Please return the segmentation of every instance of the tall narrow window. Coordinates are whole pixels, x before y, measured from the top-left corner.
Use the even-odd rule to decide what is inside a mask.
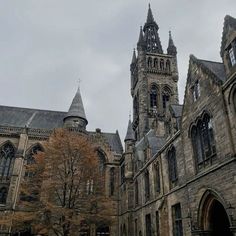
[[[176,156],[176,151],[174,147],[172,147],[171,150],[168,151],[168,157],[169,173],[169,177],[171,182],[175,182],[177,179],[177,171]]]
[[[149,174],[148,170],[147,170],[144,175],[145,187],[145,198],[147,202],[150,198],[150,185]]]
[[[9,177],[11,174],[13,167],[15,159],[15,150],[12,144],[11,143],[7,143],[1,147],[0,152],[0,176],[3,177]]]
[[[157,87],[154,85],[152,85],[150,93],[150,107],[154,109],[155,108],[157,107]]]
[[[113,196],[114,195],[115,187],[115,169],[113,166],[110,170],[110,195]]]
[[[149,68],[153,67],[152,66],[152,58],[150,57],[149,56],[148,61],[147,63]]]
[[[172,210],[173,226],[173,236],[183,236],[182,218],[181,213],[181,207],[179,203],[173,206],[172,205]]]
[[[154,60],[154,68],[157,69],[158,67],[158,59],[156,57]]]
[[[160,228],[159,217],[159,213],[160,212],[156,211],[156,236],[160,236]]]
[[[160,70],[162,70],[163,72],[164,68],[164,60],[162,58],[160,61]]]
[[[134,97],[133,103],[134,117],[138,117],[139,109],[138,94],[136,94],[138,95]]]
[[[135,219],[134,225],[135,223],[134,228],[135,232],[135,236],[138,236],[138,226],[137,219]]]
[[[135,182],[135,205],[137,206],[139,203],[139,187],[137,179]]]
[[[160,171],[159,166],[157,163],[154,167],[155,171],[155,186],[156,192],[160,192]]]
[[[124,163],[123,163],[120,168],[121,178],[121,184],[125,182],[125,167]]]
[[[170,71],[170,60],[167,60],[166,63],[166,69],[169,73]]]
[[[106,161],[105,154],[100,150],[97,151],[99,163],[99,168],[100,172],[104,172],[105,168],[105,163]]]
[[[199,81],[197,80],[194,85],[192,89],[193,89],[193,98],[194,102],[199,98],[201,93]]]
[[[162,91],[162,103],[163,109],[164,111],[167,107],[167,105],[170,100],[170,96],[171,92],[169,88],[168,87],[164,87],[164,89]]]
[[[151,219],[151,215],[149,214],[145,216],[146,230],[146,236],[152,236],[152,230]]]
[[[2,187],[0,190],[0,204],[5,204],[7,199],[7,188],[6,187]]]
[[[229,56],[232,67],[233,66],[236,64],[236,61],[234,51],[232,46],[229,50]]]

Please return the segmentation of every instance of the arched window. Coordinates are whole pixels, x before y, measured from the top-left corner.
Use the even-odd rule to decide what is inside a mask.
[[[170,100],[170,96],[171,92],[169,88],[168,87],[164,87],[164,89],[162,91],[162,101],[163,109],[165,110],[167,107],[167,105]]]
[[[135,182],[135,205],[137,206],[139,203],[139,187],[137,179]]]
[[[148,68],[152,68],[152,59],[153,58],[149,57],[147,62],[148,66]]]
[[[7,188],[6,187],[2,187],[0,190],[0,204],[5,204],[7,199]]]
[[[177,170],[176,155],[176,151],[174,147],[172,147],[168,152],[168,162],[169,172],[169,176],[170,180],[172,183],[176,181],[178,177],[177,174]]]
[[[193,149],[197,164],[200,164],[210,157],[215,154],[216,151],[214,137],[213,129],[212,125],[212,121],[209,115],[205,114],[202,119],[198,119],[197,125],[194,125],[191,129],[191,136]]]
[[[115,187],[115,169],[113,166],[110,170],[110,195],[113,196],[114,195]]]
[[[0,152],[0,176],[3,177],[9,177],[11,174],[13,167],[15,159],[15,150],[12,144],[8,142],[6,144],[1,147]]]
[[[106,160],[104,153],[100,150],[97,151],[99,162],[99,168],[100,172],[104,172],[105,168],[105,164]]]
[[[29,170],[27,170],[27,167],[31,167],[29,166],[35,164],[35,156],[38,152],[42,152],[43,151],[42,147],[38,144],[34,146],[28,151],[28,152],[26,156],[26,165],[27,165],[25,173],[25,177],[32,177],[34,174],[35,173]]]
[[[164,68],[164,60],[162,58],[160,61],[160,70],[162,70],[163,72]]]
[[[154,85],[151,86],[150,97],[150,107],[153,108],[157,108],[157,87]]]
[[[170,60],[167,60],[166,63],[166,69],[169,73],[170,71]]]
[[[147,169],[144,175],[144,179],[145,189],[145,199],[147,202],[150,198],[150,183],[149,176],[149,172]]]
[[[154,68],[158,69],[156,68],[158,68],[158,59],[156,57],[154,60]]]

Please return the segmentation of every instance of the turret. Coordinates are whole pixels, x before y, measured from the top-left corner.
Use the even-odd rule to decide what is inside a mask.
[[[169,41],[167,50],[167,54],[169,55],[176,56],[177,55],[177,51],[176,46],[175,46],[172,38],[171,31],[169,31]]]
[[[140,51],[144,51],[146,48],[146,42],[144,40],[143,31],[142,26],[140,26],[140,30],[139,37],[137,44],[137,48],[138,52]]]
[[[78,128],[85,131],[86,130],[86,126],[88,123],[85,113],[81,95],[80,91],[79,87],[74,97],[70,107],[64,119],[64,126],[67,127],[71,127]]]
[[[125,151],[124,155],[125,159],[125,167],[126,165],[125,172],[125,177],[127,178],[131,178],[133,174],[133,163],[132,165],[133,159],[133,152],[135,141],[135,136],[131,121],[130,119],[129,119],[127,131],[126,136],[124,142],[125,140]]]

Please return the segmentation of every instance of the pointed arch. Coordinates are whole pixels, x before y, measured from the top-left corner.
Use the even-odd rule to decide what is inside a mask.
[[[170,72],[171,70],[170,64],[170,60],[168,58],[166,61],[166,68],[167,72]]]
[[[160,59],[160,70],[164,71],[164,59]]]
[[[11,175],[15,160],[16,150],[16,149],[13,144],[9,141],[7,141],[1,145],[0,150],[0,177],[4,177],[9,178]]]
[[[164,111],[167,107],[167,105],[170,100],[172,93],[171,88],[170,90],[169,86],[165,85],[162,90],[162,106]]]
[[[97,152],[99,163],[99,170],[102,172],[106,171],[105,170],[105,165],[107,161],[106,153],[99,147],[98,149],[97,147]]]
[[[225,200],[215,191],[211,189],[207,189],[203,194],[201,199],[200,200],[198,210],[198,220],[197,218],[199,228],[204,232],[212,232],[214,236],[216,232],[216,231],[221,230],[223,230],[225,236],[231,236],[230,230],[230,226],[232,225],[231,217],[230,219],[227,209],[229,204],[226,204]],[[219,223],[220,229],[218,228],[218,224],[217,223],[220,218],[222,224],[220,224]],[[223,235],[222,232],[217,232],[217,235]],[[214,215],[218,215],[216,220]],[[216,214],[216,212],[220,212],[220,214]]]
[[[158,95],[158,88],[156,84],[152,84],[150,88],[150,107],[151,109],[155,109],[157,108],[158,100],[157,101]]]
[[[236,114],[236,83],[234,83],[231,88],[229,94],[228,98],[228,102],[230,106],[230,107],[234,114]]]
[[[152,58],[150,57],[148,57],[147,62],[148,68],[152,68]]]
[[[156,58],[154,58],[154,62],[153,65],[155,69],[158,69],[158,59]]]

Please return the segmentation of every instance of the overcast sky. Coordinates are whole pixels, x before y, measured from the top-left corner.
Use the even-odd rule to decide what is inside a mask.
[[[126,132],[129,114],[131,109],[130,78],[129,67],[133,49],[136,45],[140,26],[144,24],[146,20],[149,1],[143,0],[17,0],[0,0],[0,79],[1,83],[0,104],[4,105],[52,110],[67,111],[77,89],[79,78],[82,82],[80,86],[88,122],[88,130],[94,130],[98,127],[105,132],[114,132],[118,128],[122,141]],[[166,52],[168,37],[168,32],[171,28],[173,38],[178,51],[179,85],[180,101],[182,102],[188,66],[189,54],[193,54],[197,57],[203,59],[221,61],[219,53],[223,26],[223,20],[226,13],[236,18],[236,0],[154,0],[150,2],[154,17],[159,27],[159,33],[163,49]]]

